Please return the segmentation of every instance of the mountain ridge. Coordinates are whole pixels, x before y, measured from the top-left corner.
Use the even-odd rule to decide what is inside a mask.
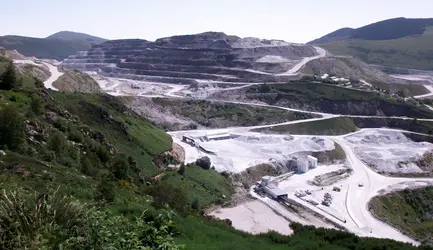
[[[38,58],[62,60],[71,55],[79,51],[90,49],[91,45],[99,44],[103,41],[107,41],[105,39],[82,33],[65,31],[56,33],[45,38],[41,38],[31,37],[12,35],[0,36],[0,47],[10,50],[16,50],[26,56],[33,56]],[[76,38],[71,39],[71,36],[75,36]]]

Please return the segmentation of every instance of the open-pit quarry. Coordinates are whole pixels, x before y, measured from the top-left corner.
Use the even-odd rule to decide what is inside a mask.
[[[254,132],[250,130],[275,126],[279,124],[251,127],[236,127],[219,130],[207,129],[169,132],[175,142],[185,150],[185,163],[191,163],[204,156],[209,157],[216,172],[241,173],[252,167],[265,163],[280,169],[283,175],[269,177],[265,176],[248,190],[249,198],[228,208],[218,208],[208,214],[218,218],[230,220],[235,228],[252,233],[258,233],[274,230],[284,234],[290,234],[289,222],[294,222],[321,227],[336,228],[354,233],[360,236],[386,238],[417,244],[418,243],[370,214],[368,203],[372,197],[395,190],[433,185],[433,178],[417,178],[387,177],[382,172],[418,173],[424,171],[414,164],[422,154],[433,149],[433,145],[429,143],[415,143],[399,132],[391,129],[365,129],[346,135],[333,136],[277,135]],[[200,47],[190,50],[178,49],[172,44],[181,43],[182,37],[174,39],[161,39],[154,43],[140,40],[108,42],[68,58],[60,67],[64,69],[80,69],[91,73],[103,91],[115,96],[144,96],[149,97],[162,96],[174,98],[204,98],[222,89],[235,89],[269,81],[273,82],[286,81],[295,75],[306,63],[325,56],[326,52],[320,48],[284,45],[285,58],[274,53],[281,44],[266,47],[256,41],[231,41],[227,44],[212,44],[217,47],[207,50]],[[313,167],[314,153],[335,150],[335,143],[342,147],[346,158],[344,162],[323,162]],[[52,75],[45,83],[45,87],[55,90],[51,84],[62,74],[56,67],[46,64]],[[194,53],[198,58],[209,52],[215,57],[206,63],[206,67],[197,66],[204,62],[200,60],[188,60],[190,53]],[[307,120],[293,121],[284,124],[299,123],[336,117],[341,115],[311,112],[322,117]],[[168,64],[157,55],[167,54],[170,49],[176,51],[175,57],[170,59],[176,65]],[[244,60],[221,61],[221,56],[234,54]],[[304,112],[308,111],[277,107],[286,110]],[[293,51],[301,48],[301,56]],[[124,55],[135,55],[125,59]],[[142,48],[134,51],[133,46]],[[262,103],[250,104],[268,106]],[[252,51],[260,52],[251,56]]]
[[[251,167],[264,163],[271,164],[283,172],[282,176],[266,177],[266,183],[259,182],[249,190],[250,196],[257,200],[238,204],[230,208],[219,208],[209,214],[218,218],[231,220],[234,227],[252,233],[258,233],[268,230],[275,230],[285,234],[291,233],[288,225],[291,221],[323,227],[337,228],[367,237],[389,238],[416,244],[416,242],[390,226],[378,220],[370,213],[368,203],[372,197],[401,186],[413,188],[433,184],[433,179],[388,177],[378,173],[388,166],[398,167],[398,162],[409,161],[433,149],[433,144],[424,142],[418,143],[411,141],[398,131],[385,129],[364,129],[347,135],[333,136],[275,135],[250,132],[246,128],[243,133],[238,127],[222,130],[202,130],[171,132],[174,141],[185,149],[186,162],[193,162],[200,157],[208,156],[216,170],[222,172],[240,173]],[[334,150],[334,142],[339,144],[346,154],[346,162],[337,164],[326,163],[302,172],[288,164],[295,156],[302,157],[313,152]],[[416,173],[421,170],[407,164],[405,171]],[[381,156],[370,155],[366,157],[365,152],[380,152]],[[267,209],[257,203],[259,201],[266,205]],[[379,166],[373,169],[373,165]]]

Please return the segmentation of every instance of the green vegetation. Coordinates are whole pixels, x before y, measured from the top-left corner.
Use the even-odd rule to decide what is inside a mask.
[[[404,119],[386,118],[351,118],[357,127],[362,128],[371,128],[384,127],[400,129],[411,131],[424,134],[433,134],[433,122],[425,121],[420,121],[417,119],[410,119],[402,120]]]
[[[9,63],[5,71],[1,76],[0,83],[0,89],[5,90],[10,90],[18,85],[19,82],[18,82],[15,70],[13,63]]]
[[[357,127],[350,118],[342,118],[334,118],[328,119],[309,122],[291,124],[272,127],[271,128],[259,129],[253,131],[262,131],[275,133],[301,134],[324,135],[340,135],[345,134],[356,131]]]
[[[419,241],[431,244],[433,244],[433,218],[432,214],[433,208],[433,187],[429,187],[425,188],[410,190],[408,189],[386,195],[373,198],[370,204],[370,206],[376,216],[381,219],[404,231],[407,234],[418,239]]]
[[[373,92],[367,92],[344,88],[336,86],[305,81],[298,81],[285,84],[275,84],[269,85],[270,90],[263,90],[262,87],[256,86],[249,87],[246,91],[245,95],[249,99],[262,101],[268,104],[310,110],[315,110],[330,113],[358,115],[373,115],[396,116],[408,116],[422,118],[433,118],[433,113],[422,106],[389,97],[385,97]]]
[[[184,100],[160,98],[153,98],[153,102],[158,105],[176,115],[185,117],[203,126],[214,128],[223,128],[233,126],[248,126],[261,125],[284,122],[287,121],[312,118],[316,116],[310,114],[297,112],[291,112],[275,108],[256,107],[247,105],[214,102],[202,100]]]
[[[416,69],[433,70],[432,56],[433,52],[431,45],[433,41],[433,27],[428,27],[422,35],[418,35],[388,40],[368,40],[352,39],[344,40],[321,44],[321,46],[336,55],[350,55],[358,58],[368,63],[375,64],[397,67],[412,68]]]
[[[0,36],[0,46],[5,48],[9,50],[17,50],[22,54],[26,56],[34,56],[38,58],[42,58],[62,60],[73,54],[74,54],[78,51],[86,50],[90,48],[93,43],[85,40],[67,40],[40,38],[36,38],[16,36]]]
[[[161,180],[163,185],[178,187],[182,187],[186,195],[188,202],[191,206],[194,201],[198,201],[199,205],[202,207],[215,203],[221,204],[229,201],[232,193],[234,192],[228,179],[214,170],[206,170],[195,165],[186,165],[185,170],[183,175],[181,175],[177,172],[173,172],[166,175]]]

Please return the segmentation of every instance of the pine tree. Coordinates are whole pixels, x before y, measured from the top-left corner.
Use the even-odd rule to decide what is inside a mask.
[[[17,85],[18,81],[15,70],[12,62],[7,67],[7,68],[4,74],[2,75],[0,85],[0,89],[5,90],[9,90],[13,88]]]

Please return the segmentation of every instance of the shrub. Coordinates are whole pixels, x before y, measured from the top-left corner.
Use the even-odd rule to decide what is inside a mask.
[[[195,210],[199,210],[200,209],[200,205],[198,199],[194,199],[194,200],[191,205],[191,208]]]
[[[211,166],[211,162],[209,157],[205,156],[204,157],[197,159],[195,163],[196,165],[206,170],[209,170]]]
[[[15,107],[8,106],[0,110],[0,147],[6,145],[9,149],[13,150],[17,149],[21,145],[24,140],[25,133],[24,132],[24,119],[17,110]]]
[[[130,179],[129,178],[129,168],[130,168],[127,157],[123,154],[119,154],[118,156],[117,154],[111,166],[112,172],[115,178],[119,180],[123,179],[124,180]]]
[[[100,181],[97,186],[95,194],[95,199],[99,201],[113,202],[115,198],[115,183],[114,176],[110,174],[103,176],[100,180]]]
[[[67,142],[63,134],[59,132],[55,132],[51,137],[48,143],[48,148],[56,153],[57,155],[63,153],[67,146]]]
[[[185,172],[185,165],[183,164],[181,164],[180,169],[179,167],[178,173],[183,176],[184,176]]]
[[[36,115],[40,115],[43,114],[44,110],[43,102],[41,98],[35,94],[31,96],[30,108],[32,112]]]
[[[71,128],[71,129],[68,134],[68,139],[77,143],[82,143],[84,140],[84,138],[82,134],[79,130],[75,128]]]

